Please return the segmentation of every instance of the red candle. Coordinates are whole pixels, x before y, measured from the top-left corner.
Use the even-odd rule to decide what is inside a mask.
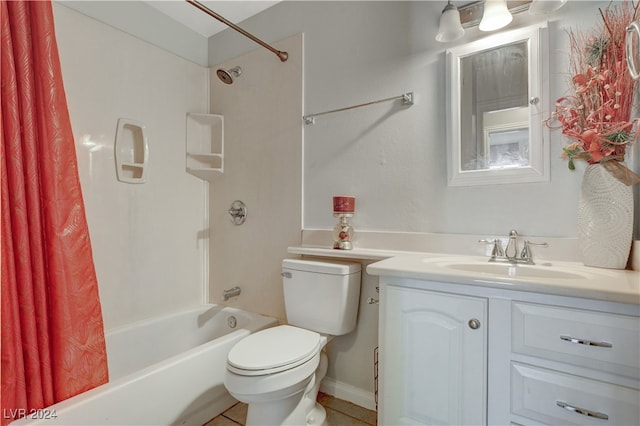
[[[336,214],[344,213],[351,214],[355,212],[355,197],[351,196],[333,196],[333,212]]]

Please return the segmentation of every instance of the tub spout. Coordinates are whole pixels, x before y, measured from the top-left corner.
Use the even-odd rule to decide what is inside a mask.
[[[223,297],[224,301],[226,301],[230,298],[236,296],[238,296],[241,292],[241,287],[237,286],[230,289],[223,290]]]

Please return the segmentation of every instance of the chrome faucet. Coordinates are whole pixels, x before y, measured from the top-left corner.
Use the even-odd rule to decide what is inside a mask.
[[[518,240],[517,242],[518,234],[515,229],[511,229],[509,233],[509,238],[505,252],[506,259],[512,260],[516,259],[518,255]]]
[[[516,230],[512,229],[509,233],[509,239],[506,247],[503,251],[502,242],[499,238],[489,240],[483,239],[478,241],[482,243],[493,244],[491,255],[489,262],[500,262],[519,263],[531,265],[535,264],[532,257],[531,246],[547,247],[548,243],[535,243],[528,240],[524,240],[524,246],[520,253],[518,249],[518,238],[519,236]]]

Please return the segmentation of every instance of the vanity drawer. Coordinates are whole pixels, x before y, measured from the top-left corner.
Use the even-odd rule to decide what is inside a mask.
[[[640,319],[636,317],[545,305],[514,302],[512,306],[512,351],[519,353],[636,378],[640,377]]]
[[[511,413],[549,424],[614,425],[640,425],[640,392],[634,389],[580,377],[519,363],[511,363]]]

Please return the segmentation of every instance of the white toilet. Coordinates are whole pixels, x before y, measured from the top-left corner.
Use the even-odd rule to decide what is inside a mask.
[[[318,389],[327,369],[327,356],[322,350],[332,337],[349,333],[355,328],[359,303],[361,268],[359,263],[330,262],[286,259],[281,263],[286,314],[289,325],[282,325],[252,334],[238,342],[231,350],[227,359],[227,369],[224,382],[228,392],[237,399],[248,404],[247,425],[326,425],[326,413],[322,406],[316,403]]]

